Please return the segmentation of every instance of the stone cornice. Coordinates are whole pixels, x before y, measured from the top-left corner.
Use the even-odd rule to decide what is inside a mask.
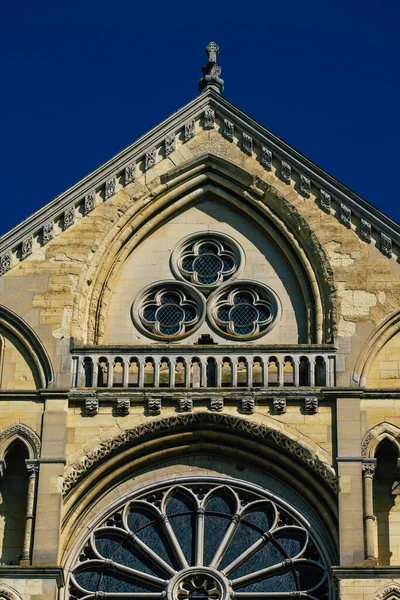
[[[175,149],[175,136],[181,135],[184,142],[195,136],[194,123],[198,119],[203,129],[217,128],[223,136],[232,141],[237,136],[243,152],[254,157],[269,171],[273,165],[281,165],[276,170],[283,182],[289,186],[294,185],[299,193],[306,197],[315,192],[322,210],[336,216],[343,225],[354,230],[366,243],[374,241],[384,256],[391,258],[394,244],[400,248],[400,225],[385,215],[375,207],[331,176],[213,90],[209,89],[193,100],[142,137],[0,238],[0,276],[32,253],[33,238],[37,237],[41,245],[48,243],[56,234],[53,223],[60,221],[62,231],[75,223],[75,211],[80,206],[84,215],[94,209],[96,196],[101,201],[107,200],[135,178],[137,168],[143,172],[155,165],[158,151],[165,157]],[[294,172],[299,180],[296,184],[293,178]]]
[[[0,579],[55,579],[58,588],[63,587],[65,583],[64,571],[62,567],[54,566],[38,566],[0,565]]]

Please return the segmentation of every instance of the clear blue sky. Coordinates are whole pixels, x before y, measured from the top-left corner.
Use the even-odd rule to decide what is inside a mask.
[[[2,80],[0,123],[2,216],[0,234],[17,224],[197,95],[197,83],[206,57],[204,47],[211,39],[219,43],[225,97],[396,220],[400,222],[400,203],[398,190],[400,78],[400,0],[369,0],[242,2],[125,1],[35,2],[24,0],[3,5],[0,57]]]

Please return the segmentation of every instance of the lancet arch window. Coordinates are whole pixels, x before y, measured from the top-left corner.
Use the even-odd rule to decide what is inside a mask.
[[[261,488],[233,480],[229,485],[225,480],[210,478],[196,478],[143,491],[116,509],[91,533],[71,570],[69,585],[69,600],[91,600],[103,593],[110,597],[138,600],[145,596],[153,599],[186,600],[190,598],[203,598],[207,600],[227,600],[234,594],[238,600],[249,600],[256,594],[258,599],[301,597],[320,600],[328,600],[330,593],[326,562],[306,520],[296,511]]]

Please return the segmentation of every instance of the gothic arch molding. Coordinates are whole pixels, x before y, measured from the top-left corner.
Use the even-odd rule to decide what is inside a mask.
[[[103,242],[102,251],[82,278],[81,287],[88,278],[93,282],[87,294],[82,294],[82,302],[74,309],[85,315],[88,324],[87,343],[98,344],[102,342],[107,316],[107,312],[114,286],[126,261],[137,245],[175,214],[198,202],[208,193],[224,202],[228,203],[262,228],[265,233],[278,244],[297,275],[306,306],[313,307],[310,311],[310,343],[332,342],[335,334],[335,292],[332,273],[327,259],[317,239],[306,222],[289,202],[274,188],[235,164],[211,153],[205,153],[170,171],[161,177],[161,184],[153,190],[150,200],[148,195],[137,201],[124,213]]]
[[[213,456],[216,462],[220,462],[222,456],[240,462],[265,473],[270,473],[280,481],[285,482],[319,512],[322,520],[335,540],[337,529],[337,502],[338,480],[333,469],[326,463],[302,440],[293,439],[272,425],[262,424],[238,417],[214,413],[188,413],[146,422],[100,444],[74,464],[65,470],[64,489],[64,529],[67,538],[75,523],[105,494],[125,481],[135,480],[140,473],[156,468],[162,462],[206,454]]]
[[[377,447],[384,439],[388,439],[395,447],[397,451],[400,458],[400,428],[387,422],[382,422],[369,430],[365,435],[363,439],[361,449],[363,458],[374,458]]]
[[[366,341],[361,351],[356,363],[353,374],[354,381],[361,387],[366,386],[369,371],[376,356],[386,343],[400,331],[400,309],[396,309],[375,328]]]
[[[18,440],[22,442],[28,451],[29,459],[37,459],[40,457],[41,449],[41,442],[39,436],[29,427],[20,423],[17,423],[6,428],[0,431],[0,459],[4,459],[5,453],[7,449],[14,441]]]
[[[7,307],[0,305],[0,333],[6,329],[19,341],[26,350],[31,358],[36,368],[38,379],[42,388],[47,388],[54,378],[54,374],[51,362],[47,352],[42,342],[32,328],[19,316]]]
[[[1,583],[0,586],[0,600],[22,600],[22,598],[20,594],[13,588],[5,584]]]
[[[382,589],[379,592],[375,597],[374,595],[374,600],[395,600],[400,599],[400,586],[399,586],[395,584],[391,584],[393,585],[386,586]]]

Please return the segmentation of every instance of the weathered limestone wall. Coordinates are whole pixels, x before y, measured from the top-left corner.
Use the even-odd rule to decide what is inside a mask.
[[[1,350],[2,367],[1,376],[1,383],[0,388],[3,390],[33,390],[41,386],[36,376],[36,369],[34,364],[19,340],[8,331],[4,331],[3,336]]]
[[[378,353],[374,360],[370,369],[366,387],[375,388],[373,387],[396,388],[400,387],[400,334],[397,334],[388,341]]]

